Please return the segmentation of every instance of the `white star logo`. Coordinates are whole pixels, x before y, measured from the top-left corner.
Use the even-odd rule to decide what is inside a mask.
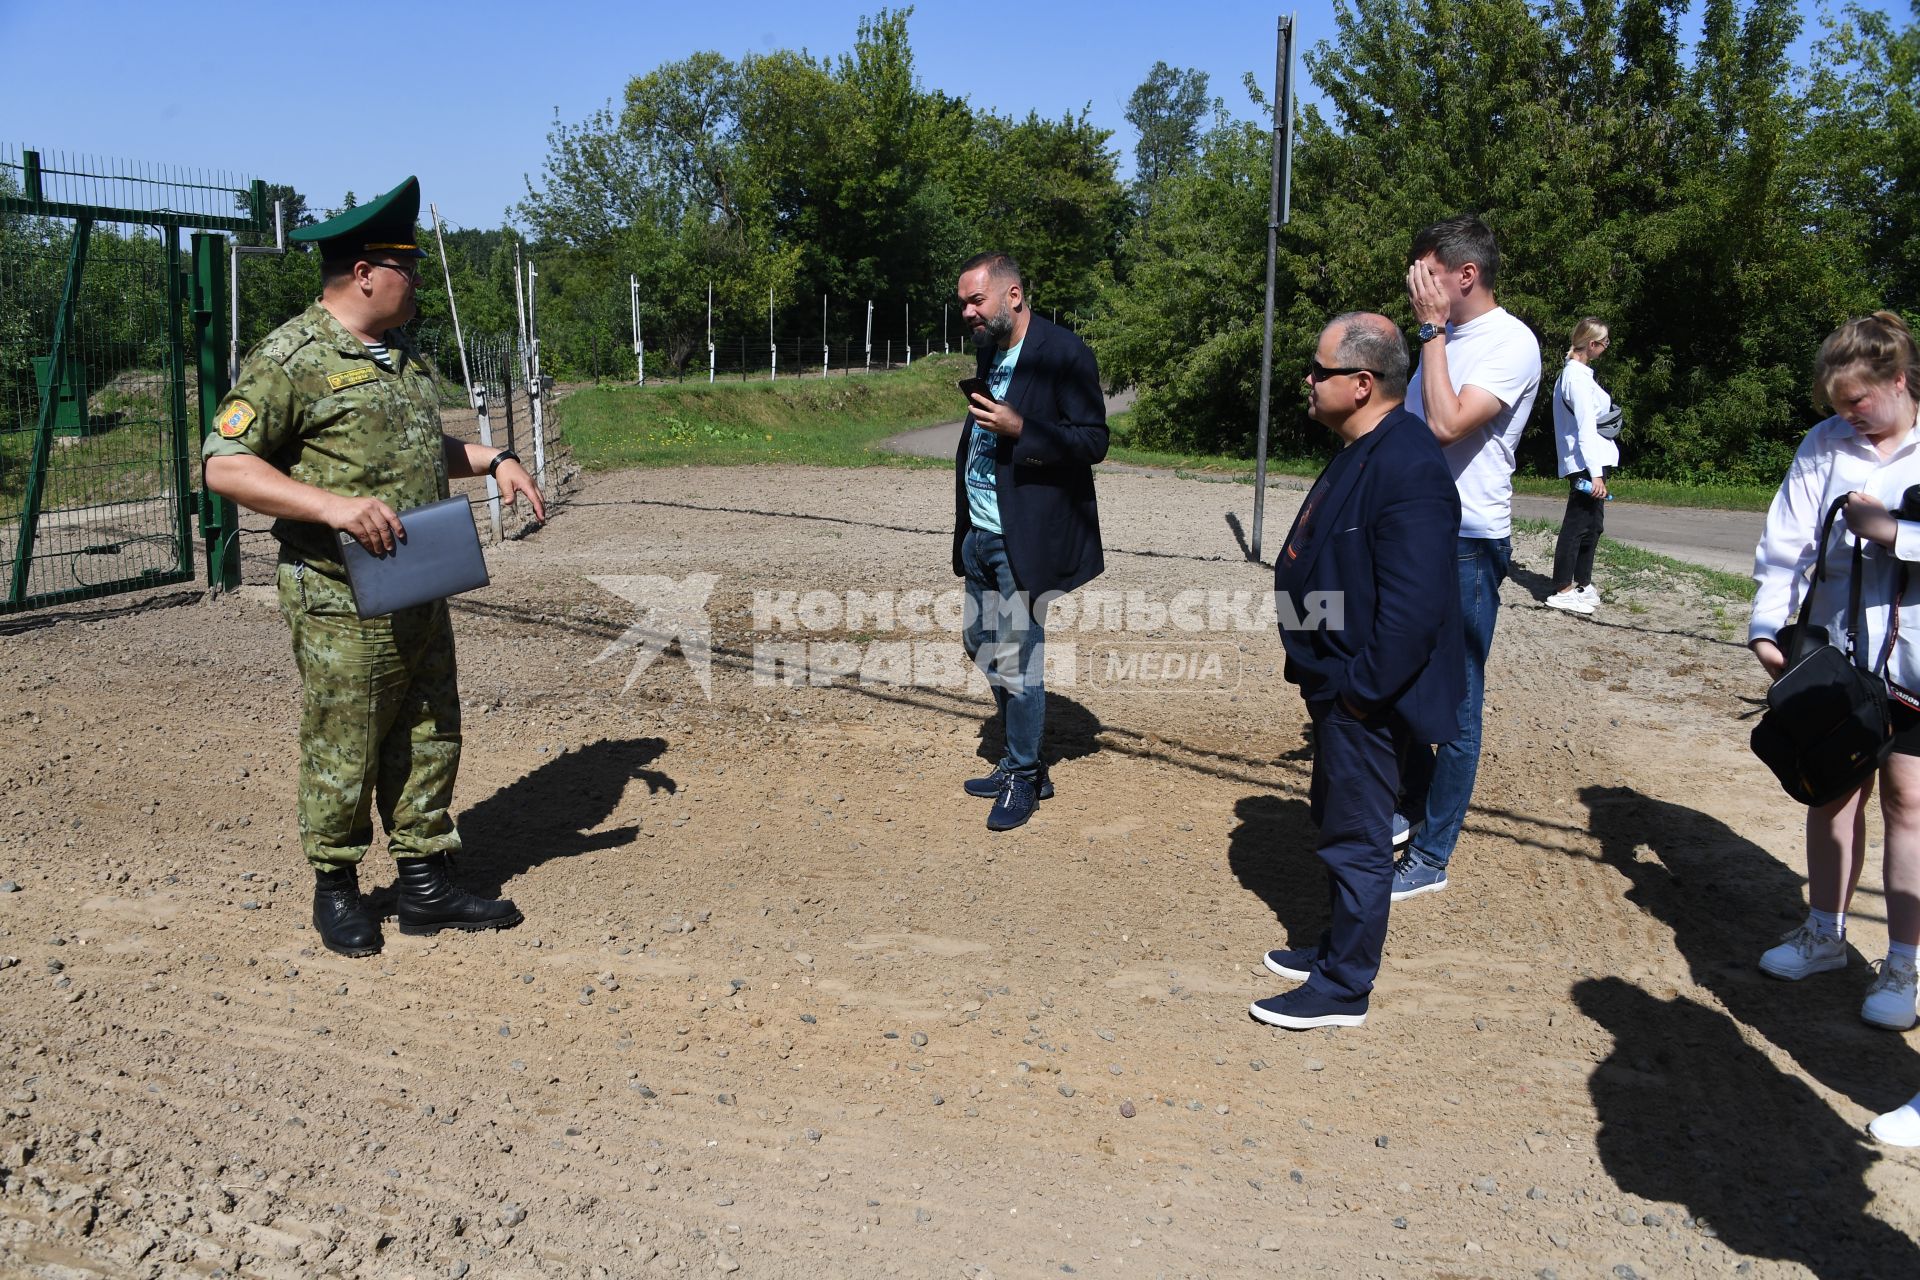
[[[626,693],[670,643],[678,641],[683,656],[710,701],[711,697],[711,629],[705,604],[719,577],[708,573],[694,573],[679,581],[659,575],[617,576],[590,576],[589,581],[639,607],[639,617],[591,661],[591,665],[628,651],[634,652],[634,660],[621,691]]]

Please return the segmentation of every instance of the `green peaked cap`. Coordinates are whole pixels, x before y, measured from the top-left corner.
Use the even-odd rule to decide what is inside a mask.
[[[417,177],[408,177],[403,183],[376,199],[314,225],[296,229],[288,234],[291,240],[316,244],[324,258],[350,257],[372,252],[391,253],[398,256],[422,258],[427,255],[416,243],[416,225],[420,202],[420,189]]]

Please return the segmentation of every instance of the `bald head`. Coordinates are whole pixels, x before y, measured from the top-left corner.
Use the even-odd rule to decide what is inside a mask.
[[[1378,399],[1397,401],[1404,399],[1410,375],[1410,362],[1403,335],[1390,319],[1378,313],[1353,312],[1335,316],[1322,335],[1333,335],[1338,366],[1369,369],[1375,372]]]
[[[1408,379],[1408,356],[1401,332],[1386,317],[1371,313],[1347,313],[1336,317],[1321,331],[1306,380],[1308,415],[1350,442],[1367,433],[1404,400]]]

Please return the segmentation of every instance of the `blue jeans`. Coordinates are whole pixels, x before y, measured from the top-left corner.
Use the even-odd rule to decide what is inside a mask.
[[[1004,721],[1006,749],[999,768],[1032,779],[1038,776],[1045,715],[1043,676],[1045,602],[1030,600],[1014,579],[1002,535],[971,529],[962,540],[962,563],[965,571],[967,614],[962,644],[987,678]]]
[[[1423,813],[1423,823],[1410,844],[1413,855],[1430,865],[1444,867],[1449,863],[1462,828],[1476,780],[1481,747],[1486,665],[1496,627],[1500,585],[1508,576],[1511,554],[1510,539],[1457,538],[1457,573],[1464,632],[1467,692],[1457,711],[1458,738],[1435,749],[1430,770],[1419,770],[1421,752],[1412,752],[1414,772],[1428,775],[1408,778],[1407,809]]]

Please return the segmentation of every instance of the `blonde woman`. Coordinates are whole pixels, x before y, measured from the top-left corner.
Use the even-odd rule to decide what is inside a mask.
[[[1810,908],[1807,920],[1759,958],[1759,969],[1776,978],[1796,980],[1850,965],[1845,915],[1867,853],[1866,806],[1878,781],[1884,833],[1883,872],[1889,948],[1860,1010],[1864,1022],[1902,1032],[1916,1023],[1916,952],[1920,950],[1920,708],[1920,630],[1920,574],[1910,570],[1920,558],[1920,520],[1907,518],[1906,493],[1920,482],[1920,351],[1902,318],[1885,311],[1842,324],[1822,345],[1815,365],[1815,400],[1835,411],[1806,435],[1770,508],[1756,557],[1749,645],[1773,679],[1787,663],[1775,637],[1800,606],[1816,558],[1823,514],[1844,497],[1844,530],[1835,527],[1825,559],[1826,573],[1809,616],[1835,638],[1847,635],[1851,591],[1859,590],[1862,609],[1859,652],[1886,657],[1886,676],[1893,705],[1894,751],[1875,776],[1838,801],[1810,809],[1805,823]],[[1860,584],[1853,586],[1850,549],[1855,539],[1864,546]],[[1881,1127],[1905,1132],[1897,1116]]]
[[[1604,474],[1619,463],[1618,445],[1598,433],[1597,422],[1612,406],[1611,398],[1598,385],[1590,365],[1610,346],[1609,327],[1596,317],[1586,317],[1576,324],[1552,401],[1559,475],[1569,481],[1568,501],[1556,544],[1554,563],[1554,592],[1546,599],[1549,607],[1586,615],[1594,614],[1600,599],[1591,582],[1594,553],[1604,527],[1604,506],[1608,493]]]

